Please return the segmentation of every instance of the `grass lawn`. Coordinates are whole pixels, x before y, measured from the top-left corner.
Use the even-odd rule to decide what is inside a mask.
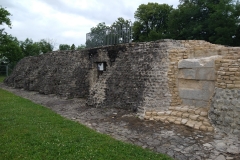
[[[28,160],[43,159],[47,160],[50,159],[66,159],[83,160],[81,159],[93,160],[97,159],[104,160],[125,160],[129,159],[144,160],[152,160],[156,159],[161,160],[161,159],[166,160],[171,159],[164,155],[155,153],[130,144],[128,144],[115,140],[109,136],[98,133],[76,122],[71,121],[60,116],[49,109],[25,99],[17,96],[7,91],[0,89],[0,159],[3,160],[30,159]]]

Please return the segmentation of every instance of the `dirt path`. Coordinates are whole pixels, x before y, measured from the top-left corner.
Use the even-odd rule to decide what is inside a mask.
[[[43,95],[36,92],[31,92],[20,89],[16,89],[8,87],[0,83],[0,88],[7,90],[15,94],[47,107],[66,118],[79,122],[101,133],[107,134],[116,139],[138,145],[144,148],[148,148],[154,151],[168,154],[175,159],[183,160],[214,159],[220,160],[231,159],[240,160],[240,141],[238,137],[218,132],[204,132],[195,130],[185,126],[170,124],[164,124],[160,122],[139,120],[135,114],[128,111],[112,108],[92,108],[86,107],[84,99],[64,99],[60,98],[55,95]]]

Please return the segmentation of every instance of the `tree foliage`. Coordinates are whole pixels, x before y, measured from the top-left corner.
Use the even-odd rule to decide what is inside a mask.
[[[240,12],[239,7],[239,3],[235,3],[231,0],[215,0],[211,1],[205,0],[181,0],[181,2],[177,9],[172,11],[169,17],[169,30],[171,34],[170,38],[177,39],[188,39],[205,40],[217,44],[231,45],[235,46],[240,44],[239,41],[239,18]]]
[[[80,44],[82,45],[80,45],[75,49],[77,50],[81,50],[86,48],[86,45]]]
[[[166,38],[168,37],[168,19],[169,15],[173,9],[172,6],[165,4],[151,3],[147,3],[149,4],[141,4],[138,8],[134,15],[136,19],[136,20],[133,25],[133,37],[135,41],[149,41]]]
[[[105,45],[112,45],[122,43],[127,43],[132,40],[131,34],[131,30],[132,30],[131,26],[131,22],[128,20],[123,19],[125,18],[119,17],[111,26],[107,26],[104,22],[100,23],[95,27],[93,27],[91,28],[91,32],[87,34],[86,47],[88,48]]]
[[[9,17],[11,15],[6,9],[1,6],[0,7],[0,25],[6,24],[7,26],[11,28],[11,21]]]
[[[70,50],[71,49],[70,45],[66,44],[60,44],[59,46],[59,50],[62,51]]]

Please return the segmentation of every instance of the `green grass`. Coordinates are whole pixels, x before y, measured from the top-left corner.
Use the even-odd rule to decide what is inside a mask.
[[[106,135],[100,134],[76,122],[74,122],[64,118],[50,110],[42,106],[35,104],[30,101],[15,95],[7,91],[0,89],[0,159],[4,160],[19,159],[19,160],[26,159],[32,160],[39,159],[69,159],[80,160],[85,159],[89,160],[93,159],[106,160],[128,160],[126,159],[147,160],[162,159],[166,160],[171,159],[164,155],[154,153],[136,146],[118,141]]]
[[[1,76],[0,74],[0,83],[4,81],[3,80],[5,79],[5,76]]]

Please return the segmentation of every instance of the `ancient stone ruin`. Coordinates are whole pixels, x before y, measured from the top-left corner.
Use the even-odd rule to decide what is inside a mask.
[[[239,135],[240,131],[240,47],[228,47],[212,44],[204,41],[190,40],[186,41],[168,40],[160,40],[160,41],[141,43],[132,43],[88,49],[80,51],[57,51],[33,57],[27,57],[23,59],[18,63],[13,72],[5,81],[6,85],[31,91],[37,91],[44,94],[55,94],[69,98],[86,98],[88,106],[99,107],[114,107],[126,109],[136,112],[145,119],[185,125],[199,130],[208,131],[212,131],[216,129]]]

